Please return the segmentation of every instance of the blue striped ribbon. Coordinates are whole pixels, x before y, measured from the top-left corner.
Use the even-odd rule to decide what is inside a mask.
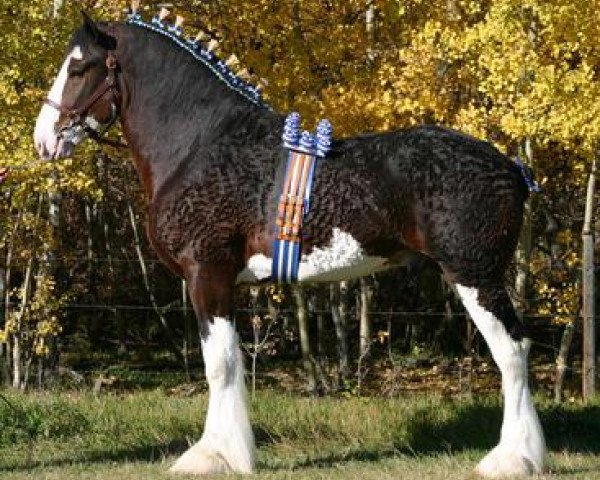
[[[283,238],[283,239],[278,238],[281,230],[285,227],[275,225],[275,238],[272,265],[272,280],[282,283],[292,283],[298,280],[299,267],[301,254],[301,240],[295,241]],[[303,213],[303,219],[310,210],[310,200],[316,162],[315,156],[306,153],[302,153],[291,150],[288,156],[286,172],[286,179],[290,174],[290,169],[296,167],[297,171],[291,172],[292,178],[290,185],[296,185],[296,189],[300,188],[301,179],[305,172],[298,167],[301,162],[294,162],[295,155],[311,155],[312,161],[302,162],[303,169],[309,168],[306,184],[303,192],[296,191],[282,192],[285,195],[302,197],[304,206]]]

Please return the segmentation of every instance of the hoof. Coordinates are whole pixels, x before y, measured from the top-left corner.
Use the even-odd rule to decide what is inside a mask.
[[[497,446],[484,457],[477,466],[475,470],[480,476],[487,478],[508,478],[531,475],[541,472],[541,466],[536,466],[536,464],[521,453],[505,447]]]
[[[179,473],[201,475],[225,473],[232,473],[232,470],[224,458],[219,453],[210,453],[197,449],[191,448],[180,457],[170,469],[169,471],[175,473]]]

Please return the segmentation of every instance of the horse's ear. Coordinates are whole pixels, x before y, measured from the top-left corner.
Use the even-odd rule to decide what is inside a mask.
[[[86,11],[82,10],[81,9],[81,13],[83,18],[83,25],[85,29],[85,31],[89,34],[95,39],[96,39],[99,33],[98,27],[97,26],[93,20]]]
[[[112,36],[100,30],[98,26],[90,16],[83,9],[81,11],[83,18],[85,31],[90,35],[94,42],[106,50],[114,50],[116,47],[116,39]]]

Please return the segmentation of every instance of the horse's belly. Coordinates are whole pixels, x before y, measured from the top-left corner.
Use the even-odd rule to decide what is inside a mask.
[[[359,243],[351,235],[335,228],[330,243],[324,247],[316,247],[309,254],[302,256],[298,272],[298,282],[328,282],[360,277],[393,267],[388,258],[383,257],[366,255]],[[245,269],[237,276],[237,283],[253,283],[270,279],[272,274],[272,259],[262,254],[257,254],[249,258]]]

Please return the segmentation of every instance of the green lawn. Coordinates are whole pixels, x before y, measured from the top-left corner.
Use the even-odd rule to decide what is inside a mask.
[[[272,479],[292,478],[297,479],[431,479],[474,478],[470,471],[486,451],[495,444],[501,420],[501,410],[497,398],[481,398],[474,400],[458,400],[422,394],[389,400],[378,398],[330,398],[310,399],[262,390],[252,404],[252,417],[259,448],[257,478]],[[94,396],[86,393],[7,394],[10,402],[20,411],[19,415],[3,401],[0,406],[0,479],[161,479],[178,478],[167,473],[168,465],[186,448],[188,440],[196,440],[200,433],[206,398],[204,394],[187,397],[170,396],[161,390],[157,391]],[[557,408],[545,403],[541,405],[541,415],[551,452],[549,478],[580,479],[600,478],[600,405],[582,406],[576,403]]]
[[[260,471],[251,478],[270,480],[295,479],[302,480],[326,479],[397,480],[428,480],[477,479],[471,471],[479,452],[449,455],[445,454],[422,456],[399,455],[374,461],[345,460],[329,462],[316,466],[308,466],[300,465],[294,468],[276,468],[260,465]],[[53,480],[78,479],[85,480],[115,479],[124,480],[155,480],[162,479],[171,480],[183,477],[167,473],[170,458],[161,461],[115,462],[97,462],[82,464],[66,464],[58,466],[39,467],[29,470],[2,472],[1,478],[8,480],[34,479]],[[583,480],[600,478],[600,459],[596,456],[552,454],[551,459],[551,472],[536,479],[579,479]],[[229,476],[219,475],[210,478],[235,479],[247,479],[247,476]]]

